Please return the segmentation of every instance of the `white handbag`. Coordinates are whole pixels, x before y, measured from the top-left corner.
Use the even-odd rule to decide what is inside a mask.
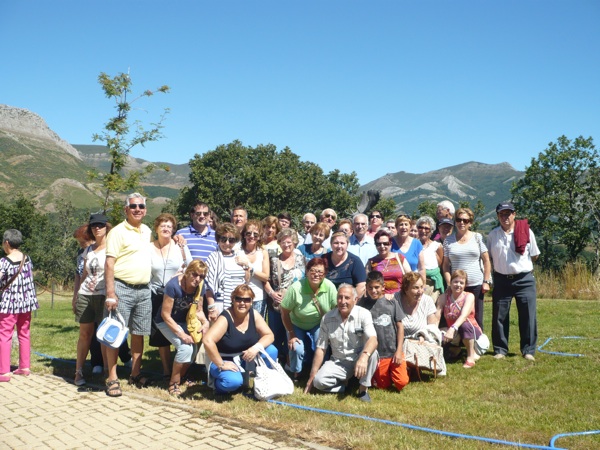
[[[109,311],[109,315],[103,319],[98,327],[96,335],[98,341],[102,344],[113,348],[118,349],[127,337],[128,335],[128,329],[121,314],[115,310],[113,311]]]
[[[266,351],[261,350],[259,355],[255,357],[256,369],[256,375],[254,381],[254,396],[259,400],[265,401],[283,395],[288,395],[294,393],[294,386],[293,382],[284,371],[280,364],[275,361],[268,355]],[[268,366],[266,361],[268,361],[271,367]]]

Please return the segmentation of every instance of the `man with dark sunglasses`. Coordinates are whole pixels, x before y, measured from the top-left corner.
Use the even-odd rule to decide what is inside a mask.
[[[198,200],[191,209],[190,214],[191,223],[186,227],[179,230],[175,235],[184,237],[193,259],[195,260],[199,259],[205,262],[210,254],[217,249],[217,243],[215,237],[215,233],[208,223],[210,216],[210,210],[207,204]]]
[[[114,227],[107,235],[105,273],[106,295],[105,307],[109,311],[115,310],[120,313],[129,329],[131,336],[132,367],[129,382],[143,388],[149,384],[149,379],[141,375],[141,361],[144,343],[144,336],[150,335],[152,310],[150,284],[151,272],[150,251],[151,229],[141,222],[147,212],[145,199],[139,192],[128,195],[125,208],[126,220]],[[116,368],[117,364],[118,349],[107,346],[106,350],[109,373],[106,392],[109,397],[116,397],[122,395]]]

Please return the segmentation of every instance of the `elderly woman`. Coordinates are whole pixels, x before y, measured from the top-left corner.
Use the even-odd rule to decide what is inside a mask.
[[[438,320],[436,306],[432,298],[424,294],[424,284],[421,275],[417,272],[410,272],[405,275],[403,281],[400,295],[395,294],[404,316],[402,322],[405,334],[405,338],[415,338],[418,332],[426,328],[428,324],[433,324],[437,326]]]
[[[173,241],[173,236],[177,228],[177,219],[169,213],[162,213],[154,221],[154,230],[157,236],[156,240],[150,244],[151,248],[151,280],[152,318],[157,317],[162,308],[163,297],[166,284],[179,272],[183,272],[184,268],[193,260],[187,245],[181,247]],[[163,369],[163,377],[167,380],[171,375],[171,354],[170,347],[171,343],[158,329],[154,320],[151,325],[151,333],[149,341],[149,345],[158,349]]]
[[[74,384],[80,386],[86,384],[83,374],[83,368],[94,334],[96,324],[102,322],[106,295],[104,276],[104,271],[106,256],[106,236],[112,227],[106,216],[99,214],[92,214],[89,220],[86,237],[92,243],[82,252],[83,269],[79,284],[78,294],[72,305],[76,320],[79,324],[79,336],[77,344],[76,365]],[[105,346],[100,346],[104,362],[103,367],[108,367],[105,355]]]
[[[303,244],[299,248],[300,252],[308,262],[309,261],[314,258],[324,255],[331,250],[328,247],[324,246],[324,242],[330,237],[330,228],[325,222],[319,222],[310,228],[311,242]]]
[[[430,237],[435,226],[433,219],[429,216],[423,216],[416,221],[418,236],[423,248],[419,256],[419,265],[421,274],[426,281],[426,291],[435,301],[444,289],[444,284],[440,269],[443,259],[443,248],[440,242],[432,241]]]
[[[331,239],[332,251],[322,257],[327,261],[328,267],[327,277],[337,288],[344,283],[349,284],[355,287],[358,294],[358,298],[362,297],[365,291],[366,275],[365,268],[360,258],[353,254],[348,252],[348,246],[349,240],[347,235],[340,231],[338,231],[333,234]]]
[[[232,292],[237,286],[250,280],[250,267],[241,265],[237,262],[234,247],[240,240],[240,233],[236,227],[231,223],[223,223],[217,227],[215,234],[218,245],[218,249],[210,254],[206,262],[208,266],[209,270],[206,281],[207,282],[206,295],[210,320],[215,321],[221,312],[231,306],[230,302]]]
[[[474,298],[473,294],[465,291],[465,287],[467,282],[468,277],[465,271],[459,269],[452,272],[450,287],[446,293],[440,297],[437,308],[437,315],[441,318],[442,312],[449,328],[444,336],[444,341],[450,344],[458,334],[465,345],[467,352],[467,358],[463,366],[466,369],[472,368],[480,357],[476,354],[474,344],[475,340],[481,336],[482,331],[475,319]]]
[[[265,318],[267,303],[265,299],[264,284],[269,278],[270,272],[270,268],[268,252],[262,247],[261,238],[262,231],[260,222],[256,220],[248,220],[242,231],[241,250],[236,257],[237,263],[245,267],[249,267],[250,275],[249,285],[255,294],[254,298],[253,307]]]
[[[33,268],[30,258],[19,250],[23,240],[21,232],[15,229],[9,229],[4,232],[2,243],[2,248],[7,257],[0,258],[0,382],[9,382],[11,378],[10,365],[13,331],[16,327],[19,344],[19,361],[18,368],[13,374],[28,376],[30,372],[30,333],[31,311],[39,309],[33,278]]]
[[[269,279],[265,284],[265,290],[269,296],[267,314],[269,327],[273,330],[275,340],[274,344],[277,349],[280,358],[284,364],[287,357],[287,342],[286,331],[280,313],[280,305],[285,295],[288,288],[295,282],[303,278],[305,271],[305,258],[294,250],[299,240],[297,234],[293,229],[288,228],[281,231],[277,236],[277,241],[282,250],[279,256],[270,251],[270,274]]]
[[[392,299],[395,293],[399,292],[405,275],[411,271],[408,263],[404,256],[390,251],[392,243],[392,237],[386,230],[380,230],[375,234],[374,242],[378,252],[378,255],[369,259],[366,266],[367,272],[378,271],[384,276],[384,294],[388,300]]]
[[[463,270],[467,273],[468,283],[464,290],[472,293],[475,298],[475,317],[482,331],[483,329],[484,294],[489,291],[492,283],[491,278],[491,267],[488,250],[480,233],[469,231],[475,215],[469,208],[459,208],[455,214],[456,233],[446,238],[443,245],[444,251],[444,257],[442,265],[443,276],[447,286],[450,286],[451,276],[451,271],[459,269]]]
[[[338,231],[343,232],[345,233],[348,238],[350,238],[353,234],[353,222],[349,219],[345,218],[345,219],[340,220],[338,227]]]
[[[203,342],[207,353],[211,361],[209,373],[214,382],[215,394],[225,394],[234,392],[243,387],[246,364],[252,362],[261,350],[265,350],[275,361],[277,357],[277,349],[272,345],[274,338],[272,332],[260,314],[252,308],[254,293],[248,285],[240,285],[234,289],[231,295],[231,306],[224,311],[204,336]]]
[[[263,248],[269,251],[276,251],[276,253],[280,253],[280,249],[277,243],[277,235],[281,232],[282,228],[279,221],[277,217],[273,216],[268,216],[262,220],[262,242]]]
[[[325,278],[327,271],[327,264],[325,260],[320,258],[315,258],[308,262],[306,269],[307,276],[291,285],[286,294],[281,304],[281,317],[287,332],[290,361],[290,370],[294,375],[294,380],[298,380],[304,367],[311,367],[316,345],[318,339],[321,320],[325,313],[336,307],[337,289],[331,281]]]
[[[374,237],[377,232],[382,228],[383,222],[383,217],[380,211],[376,210],[370,212],[369,217],[369,222],[370,224],[367,233],[368,237]]]
[[[399,253],[407,259],[412,271],[418,271],[419,255],[423,247],[420,241],[410,236],[411,220],[409,216],[401,214],[396,219],[397,236],[392,241],[392,251]]]
[[[181,379],[185,374],[193,361],[197,350],[196,346],[187,328],[187,315],[192,303],[200,304],[205,290],[204,282],[208,269],[207,265],[202,260],[194,260],[187,267],[184,273],[169,280],[165,287],[161,310],[155,315],[154,319],[159,330],[176,349],[176,354],[174,360],[168,388],[169,394],[177,397],[181,395],[180,385]],[[203,313],[201,305],[199,305],[196,314],[203,327],[204,334],[208,329],[208,321]]]

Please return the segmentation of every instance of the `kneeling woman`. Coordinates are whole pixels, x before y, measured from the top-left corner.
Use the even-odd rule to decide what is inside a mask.
[[[444,317],[449,327],[445,335],[445,340],[447,343],[452,342],[455,338],[457,332],[467,349],[467,358],[463,366],[465,368],[471,368],[480,357],[476,353],[474,347],[474,341],[483,333],[475,318],[475,299],[472,293],[465,291],[467,283],[467,273],[461,269],[453,271],[451,277],[450,286],[446,294],[441,295],[438,300],[438,317],[443,310]]]
[[[203,281],[208,271],[207,265],[202,260],[194,260],[187,267],[184,274],[173,278],[166,284],[161,308],[155,317],[156,326],[175,348],[176,352],[169,385],[169,393],[174,396],[180,396],[181,392],[179,387],[181,378],[187,371],[195,356],[197,349],[187,329],[186,317],[192,304],[200,302],[197,309],[197,316],[202,324],[205,334],[208,328],[208,322],[202,310],[201,301],[205,289]]]
[[[242,388],[244,381],[243,371],[245,371],[247,363],[253,362],[261,349],[265,350],[275,361],[277,357],[277,350],[272,344],[274,340],[273,333],[259,313],[252,308],[254,293],[248,285],[243,284],[236,287],[231,296],[232,305],[223,312],[205,335],[203,340],[206,352],[211,361],[209,372],[215,384],[215,393],[220,394],[230,393]]]

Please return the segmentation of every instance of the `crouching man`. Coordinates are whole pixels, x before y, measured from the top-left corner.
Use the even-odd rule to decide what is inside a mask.
[[[340,393],[344,391],[349,379],[354,375],[359,381],[359,400],[367,402],[371,401],[368,391],[378,363],[377,344],[377,336],[373,323],[371,313],[365,309],[356,305],[358,299],[356,289],[348,284],[343,284],[338,287],[337,300],[337,308],[332,310],[325,314],[321,322],[319,336],[309,379],[305,390],[306,394],[314,387],[321,391],[333,393]],[[332,354],[331,358],[323,364],[326,350],[331,345]]]

